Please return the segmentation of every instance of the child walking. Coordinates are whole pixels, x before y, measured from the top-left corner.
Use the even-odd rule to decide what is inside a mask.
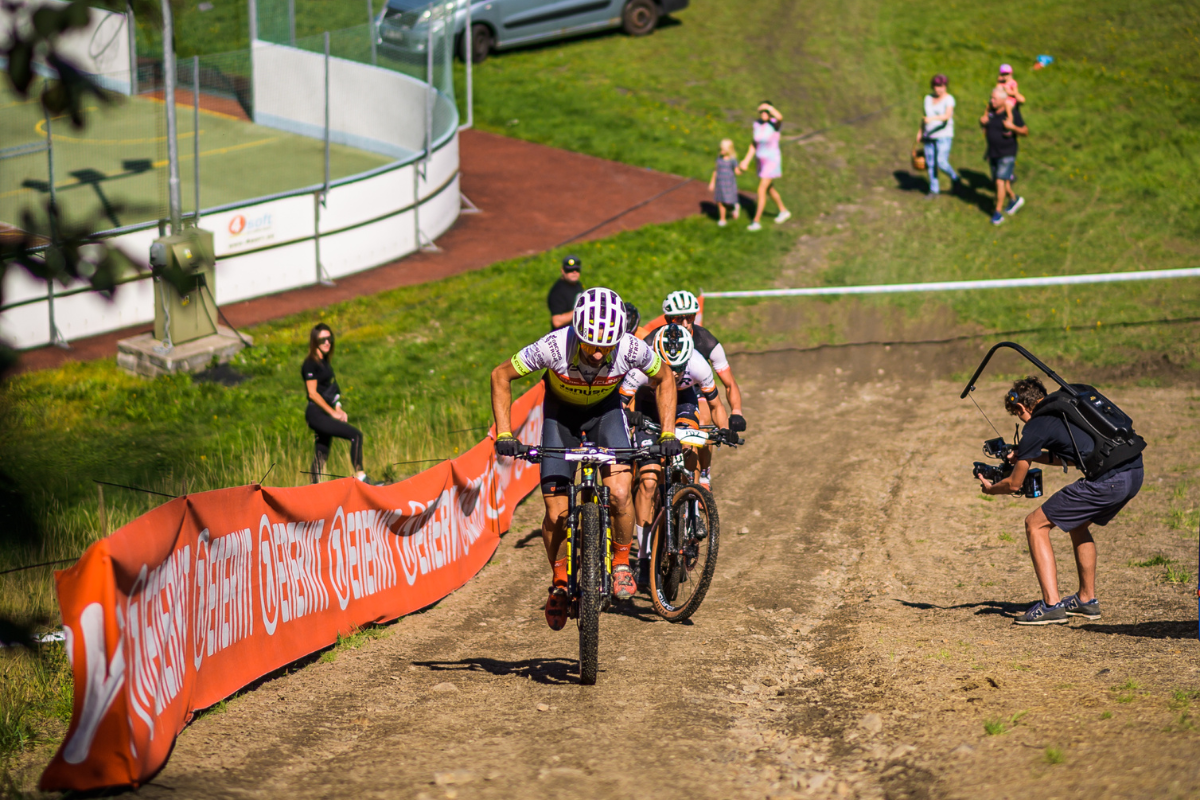
[[[713,193],[714,201],[718,207],[719,217],[718,225],[724,227],[727,223],[726,215],[728,209],[732,207],[732,217],[737,220],[739,214],[738,193],[736,175],[741,173],[733,140],[727,138],[720,141],[720,149],[714,170],[710,179],[709,188]]]

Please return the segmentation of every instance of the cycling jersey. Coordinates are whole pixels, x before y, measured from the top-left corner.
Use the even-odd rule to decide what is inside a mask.
[[[570,327],[554,331],[524,348],[511,358],[511,362],[520,376],[545,368],[548,391],[562,401],[577,406],[591,406],[603,400],[619,387],[626,375],[636,369],[649,376],[657,376],[662,364],[661,358],[647,345],[629,334],[624,334],[617,345],[599,366],[593,367],[581,362],[578,350],[579,339]]]
[[[715,399],[718,395],[713,371],[704,357],[697,351],[693,351],[692,355],[683,371],[675,375],[677,389],[681,392],[694,388],[707,400]],[[649,379],[642,371],[634,370],[626,375],[620,390],[623,397],[634,397],[642,387],[647,386]]]
[[[698,324],[693,324],[692,335],[695,348],[705,359],[711,363],[714,371],[718,373],[730,369],[723,347],[711,332]]]

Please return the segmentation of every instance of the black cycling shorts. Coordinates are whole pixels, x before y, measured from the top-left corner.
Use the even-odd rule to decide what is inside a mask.
[[[699,428],[699,422],[697,414],[699,399],[699,395],[693,386],[678,392],[676,412],[676,428],[683,427]],[[632,434],[634,439],[634,447],[647,447],[657,443],[658,435],[637,428]],[[656,403],[638,401],[634,408],[644,414],[648,420],[658,423],[658,412]],[[639,459],[635,462],[639,465],[650,463],[656,463],[657,459]]]
[[[618,392],[614,391],[599,403],[589,407],[574,406],[560,401],[548,392],[543,407],[544,418],[541,444],[543,448],[568,448],[580,446],[583,436],[583,429],[587,427],[587,442],[609,448],[629,448],[630,444],[626,420]],[[540,480],[543,495],[566,494],[566,487],[574,481],[576,464],[558,456],[544,455],[540,467]]]

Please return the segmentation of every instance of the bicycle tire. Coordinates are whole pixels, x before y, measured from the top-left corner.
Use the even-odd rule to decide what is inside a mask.
[[[584,503],[580,509],[580,537],[578,583],[580,592],[578,625],[579,629],[579,661],[580,681],[582,685],[592,685],[596,683],[599,666],[599,629],[602,600],[602,579],[604,567],[604,554],[602,550],[604,539],[600,523],[600,508],[595,502]]]
[[[651,548],[650,595],[655,612],[667,621],[680,622],[691,617],[701,605],[714,575],[719,549],[719,518],[715,500],[708,490],[696,484],[684,484],[673,491],[671,501],[673,525],[688,524],[683,512],[689,500],[696,500],[706,534],[698,536],[698,530],[684,532],[687,538],[684,548],[693,550],[693,556],[684,562],[677,557],[663,553],[666,538],[664,525],[660,524],[655,529]],[[685,583],[692,583],[691,591],[681,600],[678,594],[678,587]]]

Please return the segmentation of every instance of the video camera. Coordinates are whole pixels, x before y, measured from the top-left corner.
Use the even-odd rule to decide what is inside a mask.
[[[1008,477],[1013,472],[1013,465],[1007,460],[1015,447],[1006,443],[1002,437],[984,441],[983,453],[990,458],[1000,459],[1001,464],[995,465],[984,462],[973,462],[973,475],[977,478],[981,477],[994,484]],[[1021,488],[1016,494],[1023,497],[1034,498],[1042,497],[1043,491],[1043,477],[1041,468],[1032,468],[1027,473]]]

